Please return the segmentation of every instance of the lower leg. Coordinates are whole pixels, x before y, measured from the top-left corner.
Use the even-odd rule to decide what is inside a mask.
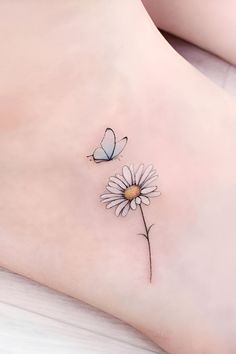
[[[154,21],[158,27],[187,40],[203,48],[212,52],[230,62],[236,65],[236,23],[235,19],[236,7],[236,2],[233,0],[227,0],[224,2],[218,0],[214,1],[209,0],[202,2],[195,0],[186,0],[180,1],[176,0],[172,1],[168,0],[143,0],[143,2]]]

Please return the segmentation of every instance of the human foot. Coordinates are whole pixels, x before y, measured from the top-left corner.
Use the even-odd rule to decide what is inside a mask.
[[[235,108],[229,97],[208,81],[173,51],[152,24],[139,2],[113,0],[96,3],[62,1],[52,4],[21,2],[20,7],[16,3],[13,14],[8,3],[1,4],[1,16],[7,19],[10,33],[17,22],[17,38],[11,34],[4,53],[13,53],[11,61],[8,54],[0,59],[6,70],[1,82],[1,89],[5,96],[2,105],[0,142],[1,158],[1,212],[0,259],[1,265],[96,306],[128,322],[141,330],[171,353],[234,353],[235,347],[236,310],[234,304],[236,289],[232,280],[236,271],[234,262],[235,224],[233,209],[235,202]],[[137,212],[130,212],[126,218],[118,218],[100,203],[99,195],[103,193],[109,177],[122,171],[122,166],[132,163],[137,167],[140,163],[153,164],[159,172],[159,187],[163,195],[144,210],[147,221],[155,223],[151,236],[153,263],[153,276],[151,285],[148,278],[149,267],[145,239],[136,234],[142,232],[143,224]],[[101,135],[109,125],[122,137],[126,134],[130,138],[121,159],[99,165],[85,158],[100,141]],[[15,63],[24,58],[18,70]],[[31,17],[26,16],[30,6]]]

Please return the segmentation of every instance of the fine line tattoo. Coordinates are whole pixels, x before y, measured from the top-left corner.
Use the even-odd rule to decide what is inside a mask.
[[[99,147],[94,150],[93,154],[87,156],[87,157],[91,157],[94,162],[99,163],[103,162],[110,161],[118,157],[124,149],[127,143],[128,139],[127,137],[123,137],[121,140],[117,141],[115,132],[111,128],[107,128],[105,131],[104,135]]]
[[[116,216],[126,216],[130,210],[135,210],[139,208],[141,213],[142,221],[144,225],[145,232],[138,235],[144,236],[147,241],[149,258],[149,276],[150,284],[152,281],[152,257],[150,239],[150,231],[153,225],[147,226],[146,220],[144,214],[142,204],[148,206],[150,203],[150,198],[160,196],[160,192],[157,186],[152,184],[158,176],[155,170],[151,164],[145,168],[141,163],[135,172],[133,165],[127,166],[123,166],[122,174],[117,174],[109,178],[108,185],[106,186],[107,192],[101,195],[101,201],[106,204],[106,208],[109,209],[116,206],[115,212]]]
[[[155,224],[151,224],[148,228],[144,215],[143,210],[141,204],[139,205],[145,229],[145,234],[143,233],[138,234],[141,235],[145,237],[147,241],[148,246],[149,260],[149,268],[150,272],[149,273],[149,279],[151,284],[152,280],[152,258],[151,247],[150,243],[149,234],[151,229],[154,225]]]

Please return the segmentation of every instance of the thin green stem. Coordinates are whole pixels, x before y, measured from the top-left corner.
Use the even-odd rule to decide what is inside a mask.
[[[145,232],[146,232],[145,237],[147,241],[148,245],[149,259],[150,279],[149,277],[150,281],[151,284],[152,280],[152,260],[151,247],[150,243],[149,234],[150,228],[148,229],[147,225],[143,211],[141,204],[138,206],[140,206],[141,216],[142,214],[142,219],[144,224]]]

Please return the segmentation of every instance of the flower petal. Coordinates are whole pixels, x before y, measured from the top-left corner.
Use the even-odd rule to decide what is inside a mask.
[[[158,175],[155,169],[153,169],[146,178],[142,181],[141,185],[142,185],[149,179],[155,176],[156,177],[158,177]]]
[[[115,200],[123,198],[124,200],[124,197],[123,196],[118,194],[114,194],[110,193],[110,195],[108,194],[105,195],[108,197],[102,198],[101,197],[101,202],[104,203],[105,203]]]
[[[142,188],[147,186],[151,183],[156,180],[157,176],[156,174],[156,176],[149,178],[148,177],[142,185]]]
[[[102,203],[109,203],[109,202],[117,200],[122,198],[120,196],[117,198],[109,198],[101,200]]]
[[[152,177],[154,175],[158,176],[157,172],[154,168],[149,174],[147,178]]]
[[[141,189],[141,193],[143,194],[147,194],[152,192],[156,190],[157,188],[157,186],[152,186],[148,187]]]
[[[108,209],[113,207],[119,204],[125,200],[122,198],[119,199],[117,199],[112,201],[107,204],[106,208]]]
[[[121,196],[122,192],[122,191],[110,186],[107,186],[106,189],[112,193],[116,194],[120,194]]]
[[[130,205],[131,209],[135,210],[137,206],[135,199],[133,199],[130,203]]]
[[[115,198],[120,196],[112,193],[106,193],[104,194],[103,194],[99,197],[102,199],[111,198]]]
[[[106,198],[101,198],[102,203],[103,202],[107,200],[113,199],[116,200],[114,199],[118,199],[124,196],[117,194],[112,194],[111,192],[110,196],[104,197]]]
[[[121,191],[123,191],[123,190],[117,183],[110,181],[109,181],[108,185],[117,189]]]
[[[118,185],[123,189],[126,189],[127,186],[118,178],[116,177],[110,177],[110,180]]]
[[[135,174],[135,180],[137,185],[139,185],[139,182],[142,175],[144,165],[142,163],[138,168]]]
[[[129,167],[128,166],[124,166],[122,170],[123,174],[123,175],[129,186],[132,185],[132,175]]]
[[[117,178],[123,182],[126,187],[125,188],[129,186],[129,184],[128,183],[122,175],[117,174],[116,177]]]
[[[152,171],[153,170],[153,166],[151,165],[149,165],[145,170],[142,175],[139,182],[139,185],[143,183]]]
[[[130,165],[130,169],[132,180],[132,185],[135,184],[135,175],[133,165]]]
[[[141,204],[141,198],[140,197],[136,197],[136,199],[135,200],[137,205]]]
[[[149,194],[148,193],[148,197],[157,197],[161,195],[161,192],[160,191],[156,191],[154,192],[153,192]]]
[[[124,207],[128,205],[126,204],[130,203],[126,200],[122,202],[121,202],[116,209],[115,213],[117,217],[118,216],[119,216]]]
[[[144,196],[140,196],[141,200],[143,204],[148,205],[150,204],[150,201],[148,197]]]
[[[129,202],[123,209],[122,214],[123,217],[126,216],[130,208]]]

